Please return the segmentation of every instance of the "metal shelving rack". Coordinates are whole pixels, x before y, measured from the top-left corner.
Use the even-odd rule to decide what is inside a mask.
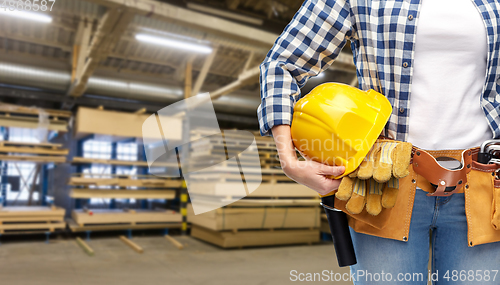
[[[86,232],[88,239],[92,231],[105,230],[116,230],[125,231],[130,238],[132,234],[132,230],[139,229],[162,229],[166,235],[171,228],[183,228],[183,224],[181,221],[173,223],[153,224],[119,224],[99,225],[85,224],[87,225],[78,224],[73,220],[68,221],[71,230],[75,232]],[[137,161],[132,161],[130,165],[125,165],[127,161],[123,160],[123,165],[101,163],[99,159],[99,164],[105,166],[110,167],[110,176],[116,175],[116,177],[126,176],[128,175],[117,175],[117,169],[124,167],[129,168],[136,167],[136,174],[131,176],[151,177],[157,179],[163,179],[154,176],[149,171],[146,161],[145,150],[141,144],[137,144]],[[136,142],[136,138],[125,138],[111,142],[111,153],[109,162],[118,161],[118,144],[123,143]],[[92,134],[76,140],[76,157],[80,158],[84,157],[84,146],[85,142],[97,138],[95,134]],[[154,204],[147,199],[135,198],[137,202],[132,211],[152,210]],[[176,206],[180,204],[180,194],[182,184],[180,178],[178,181],[179,187],[175,187],[175,197],[168,199],[159,199],[165,201],[165,205]],[[75,209],[91,211],[90,206],[90,199],[82,198],[75,198]],[[89,169],[94,164],[91,160],[89,163],[75,162],[73,158],[72,164],[75,165],[73,174],[78,173],[84,173],[85,169]],[[118,210],[120,206],[115,199],[111,199],[107,208],[110,210]],[[125,199],[121,206],[130,206],[130,199]],[[176,181],[172,179],[164,179],[167,181]],[[109,174],[103,174],[104,177]],[[125,191],[132,191],[130,190],[122,190]],[[178,209],[182,212],[182,209]]]
[[[13,234],[34,234],[45,233],[48,242],[50,235],[58,229],[63,229],[67,226],[64,221],[65,209],[53,206],[52,198],[48,197],[49,187],[49,183],[47,173],[49,168],[66,160],[67,150],[61,149],[61,145],[45,143],[36,143],[14,142],[9,140],[9,127],[2,127],[2,131],[3,139],[0,143],[1,206],[0,209],[0,235]],[[23,191],[23,187],[30,188],[28,200],[20,205],[17,200],[10,202],[7,196],[7,191],[9,183],[9,174],[8,169],[10,164],[14,164],[17,171],[20,182],[18,191]],[[35,163],[34,168],[26,178],[17,163],[24,163]],[[36,203],[32,203],[33,192],[39,192],[38,200]],[[54,155],[45,155],[52,152],[58,154]]]

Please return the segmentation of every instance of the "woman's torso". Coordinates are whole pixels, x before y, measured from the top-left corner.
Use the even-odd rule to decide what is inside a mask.
[[[360,83],[360,89],[376,88],[372,82],[380,82],[382,90],[394,106],[393,113],[385,130],[385,135],[392,138],[408,141],[410,137],[412,119],[418,119],[418,108],[414,118],[410,116],[410,109],[413,105],[411,98],[412,92],[412,81],[418,58],[414,58],[417,47],[417,35],[420,18],[421,2],[417,0],[407,1],[403,0],[387,1],[354,0],[350,2],[351,18],[353,22],[353,34],[351,38],[351,43]],[[476,43],[478,48],[487,47],[486,65],[482,74],[482,86],[480,94],[476,94],[478,89],[474,81],[473,90],[467,93],[468,98],[477,98],[474,117],[481,113],[487,123],[478,128],[476,138],[456,145],[445,145],[441,143],[427,146],[431,148],[439,147],[462,148],[475,145],[483,139],[500,136],[499,119],[500,102],[496,100],[498,87],[496,80],[500,75],[494,62],[498,61],[499,54],[498,37],[500,4],[495,1],[475,0],[474,5],[470,5],[467,9],[475,6],[475,12],[483,21],[483,30],[478,31],[486,34],[486,43]],[[369,69],[374,70],[375,63],[379,72],[370,74]],[[469,130],[464,129],[462,134],[466,136]],[[478,28],[476,20],[474,28]],[[450,108],[449,105],[442,108]]]

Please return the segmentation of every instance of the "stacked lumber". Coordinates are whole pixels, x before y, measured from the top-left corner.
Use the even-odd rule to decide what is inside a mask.
[[[5,184],[11,184],[11,191],[20,191],[14,202],[19,198],[21,191],[29,190],[27,204],[31,205],[33,201],[33,195],[36,191],[39,178],[43,170],[43,165],[53,163],[65,163],[68,153],[68,149],[64,149],[61,144],[8,141],[0,141],[0,161],[9,163],[3,167],[13,166],[17,173],[13,178],[19,182],[1,181]],[[8,207],[2,208],[0,205],[0,234],[47,232],[52,232],[66,227],[64,220],[65,210],[57,207],[39,207],[35,206],[23,207]],[[68,123],[72,115],[70,111],[53,110],[12,105],[0,102],[0,126],[10,128],[25,128],[42,130],[41,134],[46,135],[48,130],[66,132],[68,128]],[[31,162],[30,168],[34,167],[28,174],[18,165],[26,162]],[[40,201],[46,198],[47,191],[41,191]],[[3,198],[9,197],[7,191]],[[12,190],[13,185],[18,185]]]
[[[319,241],[320,214],[319,201],[317,193],[289,179],[281,170],[274,142],[272,138],[256,136],[253,144],[249,145],[247,140],[241,141],[237,133],[224,132],[224,138],[215,137],[198,141],[192,145],[191,156],[196,158],[193,162],[198,164],[192,167],[204,170],[190,176],[188,183],[188,188],[193,204],[188,207],[188,222],[192,223],[191,236],[225,248],[235,247],[264,246],[305,243],[309,244]],[[196,215],[196,207],[200,205],[200,201],[208,203],[213,200],[218,201],[236,201],[224,207]],[[243,183],[247,184],[248,194],[242,199],[237,200],[234,189]],[[233,156],[237,156],[237,160],[226,160]],[[208,165],[213,161],[218,163],[214,166]],[[229,149],[240,153],[230,153]],[[255,151],[258,151],[257,159]],[[205,200],[200,199],[205,196]]]
[[[71,118],[72,114],[70,111],[54,110],[50,109],[34,108],[3,103],[0,103],[0,126],[11,127],[15,127],[36,129],[42,127],[55,131],[61,131],[66,132],[68,128],[68,123]],[[40,118],[46,116],[46,123],[40,125]]]
[[[206,169],[202,172],[189,175],[189,194],[210,195],[225,197],[234,193],[233,189],[239,185],[243,179],[250,188],[256,188],[247,197],[265,197],[269,198],[288,197],[318,197],[316,192],[296,183],[285,175],[280,166],[275,144],[272,138],[255,135],[255,144],[248,145],[247,138],[236,133],[226,131],[223,138],[219,136],[215,136],[192,143],[190,153],[191,167],[195,169]],[[238,162],[230,157],[237,156]],[[257,150],[258,158],[254,157]]]
[[[260,199],[252,199],[252,203],[248,205],[239,201],[225,207],[201,214],[195,216],[192,205],[188,205],[188,218],[191,223],[216,231],[231,230],[266,229],[310,228],[319,228],[320,224],[320,215],[317,201],[314,199],[307,200],[303,203],[281,203],[281,205],[266,205],[266,200]],[[241,199],[242,202],[247,199]]]
[[[65,210],[63,208],[55,207],[39,207],[32,206],[28,207],[4,207],[0,209],[0,234],[28,233],[31,232],[52,232],[57,229],[62,229],[66,227],[66,223],[64,221]]]
[[[106,174],[74,173],[69,179],[68,184],[71,188],[70,197],[77,199],[134,199],[138,200],[157,199],[174,199],[178,190],[181,186],[183,181],[179,178],[166,178],[150,175],[124,174]],[[181,228],[182,224],[182,215],[178,212],[171,210],[113,209],[84,209],[72,211],[72,219],[68,220],[69,227],[73,232],[86,231],[106,230],[141,229]],[[113,166],[125,166],[148,167],[147,161],[133,161],[89,158],[83,157],[74,157],[71,164],[95,164]],[[178,167],[178,163],[164,163],[160,166]]]
[[[144,113],[147,111],[143,108],[134,113],[105,110],[101,107],[95,109],[91,108],[79,107],[76,116],[74,132],[76,140],[93,135],[95,139],[102,137],[107,141],[118,142],[132,138],[138,138],[156,141],[164,139],[176,141],[182,139],[182,119],[163,116],[152,116]],[[151,175],[91,174],[76,173],[72,175],[68,182],[71,189],[70,196],[75,199],[133,199],[137,200],[160,199],[172,199],[176,198],[178,190],[182,185],[182,180],[178,178],[164,178]],[[72,218],[67,221],[72,232],[105,230],[180,228],[182,224],[182,215],[171,210],[107,209],[85,209],[72,211]],[[111,168],[122,167],[135,167],[144,169],[150,167],[146,161],[135,161],[111,159],[102,159],[83,157],[73,157],[72,164],[80,166],[79,168],[87,168],[93,165],[99,165]],[[178,163],[176,159],[173,163],[163,162],[155,163],[154,167],[178,169]],[[169,126],[169,132],[161,133],[156,117],[161,122],[162,126]],[[143,136],[144,125],[149,131]]]
[[[192,225],[191,235],[196,238],[212,243],[225,248],[236,247],[265,246],[307,243],[307,244],[319,242],[320,210],[316,203],[312,206],[275,206],[249,207],[249,208],[230,206],[197,215],[195,215],[191,207],[188,208],[188,220]]]
[[[0,161],[23,161],[47,163],[62,163],[66,162],[66,157],[68,153],[68,149],[63,149],[61,144],[47,143],[32,143],[22,142],[4,141],[0,141]]]
[[[86,210],[73,210],[72,215],[73,220],[81,227],[88,225],[112,225],[117,224],[134,226],[144,224],[152,225],[157,224],[179,223],[183,220],[181,214],[172,210],[140,210],[118,209],[98,209],[90,210],[84,209]]]
[[[138,175],[94,174],[74,173],[67,184],[72,188],[70,193],[70,197],[75,198],[81,198],[88,199],[92,198],[125,199],[173,199],[176,195],[176,189],[181,188],[182,181],[178,179],[163,178],[150,175]]]
[[[143,109],[135,113],[123,112],[91,108],[79,107],[76,115],[75,136],[78,139],[83,138],[89,135],[104,135],[114,141],[120,141],[126,138],[143,138],[143,125],[151,115],[142,113]],[[182,119],[162,116],[158,116],[163,125],[168,125],[170,131],[163,133],[164,139],[171,140],[180,140],[182,137]],[[148,133],[157,135],[152,139],[163,139],[159,131]],[[156,125],[150,127],[153,129],[159,127]]]

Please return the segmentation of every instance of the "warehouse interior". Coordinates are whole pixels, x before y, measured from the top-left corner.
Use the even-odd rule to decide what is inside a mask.
[[[305,279],[308,273],[348,274],[349,269],[338,267],[328,225],[316,192],[293,182],[282,173],[273,139],[259,136],[257,109],[260,103],[259,66],[276,39],[300,7],[302,0],[140,0],[130,1],[108,0],[53,0],[39,2],[38,10],[25,0],[0,9],[0,275],[4,284],[136,284],[141,281],[150,284],[286,284]],[[199,129],[185,127],[180,112],[162,118],[162,110],[208,93],[218,126],[224,134],[222,140]],[[356,72],[348,43],[330,69],[309,81],[300,91],[305,94],[321,83],[333,81],[357,86]],[[188,183],[180,159],[183,150],[192,149],[194,144],[187,143],[166,153],[165,149],[175,140],[191,142],[198,138],[194,162],[199,174]],[[154,152],[146,147],[152,145],[144,134],[144,123],[152,118],[165,142],[159,165],[153,165],[150,160]],[[230,194],[242,183],[250,183],[249,175],[243,180],[243,169],[250,169],[259,175],[254,191],[238,197]],[[257,160],[237,160],[236,169],[227,156],[230,143],[238,151],[251,151]],[[221,204],[204,212],[195,203],[194,195],[206,196],[209,191]],[[204,166],[214,166],[212,159],[219,159],[221,170],[203,174]],[[247,145],[238,131],[253,135]],[[188,109],[185,114],[198,112]]]

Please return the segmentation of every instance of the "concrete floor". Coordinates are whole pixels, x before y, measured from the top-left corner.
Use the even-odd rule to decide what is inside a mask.
[[[71,285],[75,284],[110,285],[114,284],[125,285],[129,284],[160,285],[182,285],[201,284],[205,285],[246,284],[285,284],[298,283],[291,281],[290,271],[296,269],[297,273],[320,272],[325,269],[343,273],[350,272],[348,268],[338,269],[332,243],[309,246],[294,246],[229,250],[224,250],[189,237],[173,236],[186,246],[180,251],[161,236],[141,236],[132,240],[144,248],[145,252],[141,254],[136,253],[117,238],[95,238],[87,243],[95,250],[95,256],[90,257],[83,252],[73,239],[54,239],[48,244],[41,241],[5,242],[0,247],[0,284],[5,285]],[[337,284],[353,284],[346,282],[333,282]]]

